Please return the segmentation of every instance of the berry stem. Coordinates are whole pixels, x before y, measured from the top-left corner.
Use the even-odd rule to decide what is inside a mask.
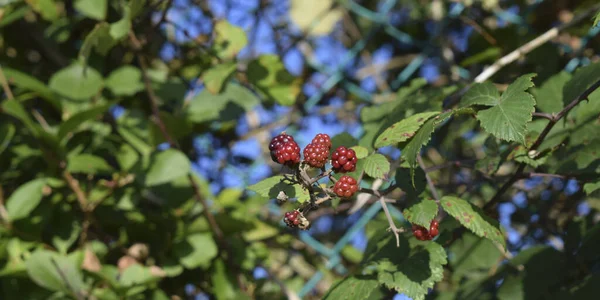
[[[379,197],[379,201],[383,209],[389,224],[389,226],[388,230],[392,231],[396,239],[397,248],[398,247],[400,247],[399,233],[405,232],[404,228],[397,228],[391,215],[387,207],[387,204],[385,200],[385,197]]]
[[[330,169],[327,171],[322,173],[315,177],[316,178],[311,179],[310,183],[313,184],[317,182],[321,179],[325,177],[328,177],[332,174],[333,170],[334,169]]]

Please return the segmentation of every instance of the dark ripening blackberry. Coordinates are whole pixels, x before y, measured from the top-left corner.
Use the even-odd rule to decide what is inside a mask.
[[[275,150],[275,154],[276,162],[290,166],[294,165],[300,162],[300,149],[297,143],[292,140],[279,146],[279,148]]]
[[[312,167],[318,168],[322,168],[325,164],[328,158],[329,154],[329,149],[325,146],[327,145],[311,143],[305,147],[303,152],[304,156],[304,160]]]
[[[321,133],[319,133],[312,139],[311,143],[314,144],[320,144],[326,146],[328,150],[330,150],[332,146],[331,139],[329,135]]]
[[[439,234],[439,222],[435,219],[430,223],[430,227],[428,231],[425,227],[414,224],[413,224],[412,228],[413,234],[417,239],[423,241],[427,240],[431,240],[436,236]]]
[[[291,212],[286,212],[284,216],[284,222],[285,222],[287,226],[292,227],[292,228],[297,227],[300,222],[299,218],[298,217],[300,213],[300,212],[296,210]]]
[[[347,148],[343,146],[339,146],[333,153],[332,156],[332,162],[333,170],[337,173],[342,173],[353,172],[356,168],[357,159],[355,151],[351,149]]]
[[[280,148],[283,144],[288,143],[294,141],[294,139],[292,136],[288,135],[284,132],[283,132],[272,139],[269,145],[269,148],[272,160],[275,162],[278,162],[276,154],[276,150]]]
[[[335,194],[340,197],[343,198],[349,198],[353,196],[357,191],[358,189],[358,185],[357,180],[349,176],[342,176],[335,184],[333,189]]]

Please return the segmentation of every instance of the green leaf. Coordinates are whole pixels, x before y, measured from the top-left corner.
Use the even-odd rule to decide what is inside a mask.
[[[249,63],[247,69],[247,76],[250,82],[254,85],[268,98],[284,106],[289,106],[294,104],[301,90],[301,84],[300,80],[289,73],[278,55],[262,55]]]
[[[81,63],[85,66],[89,57],[91,53],[92,48],[95,48],[98,53],[104,55],[117,43],[112,38],[109,33],[110,26],[105,21],[96,25],[92,31],[87,35],[79,51],[79,59]]]
[[[216,35],[214,45],[215,50],[218,56],[224,59],[229,59],[233,58],[246,46],[248,42],[246,34],[242,28],[231,24],[225,20],[220,20],[215,23],[214,27],[214,31]]]
[[[130,287],[149,284],[147,283],[157,280],[158,278],[152,275],[149,268],[138,264],[134,264],[126,268],[123,272],[119,279],[120,284],[126,287]]]
[[[6,210],[11,221],[15,221],[27,217],[39,204],[43,197],[43,189],[46,183],[46,179],[35,179],[20,186],[14,191],[8,199],[6,205]]]
[[[110,105],[102,105],[83,111],[78,112],[62,123],[60,124],[58,133],[57,135],[59,140],[63,140],[71,133],[76,130],[79,126],[87,121],[93,120],[99,116],[107,111],[110,107]]]
[[[192,131],[192,127],[190,123],[184,118],[174,116],[169,113],[164,111],[160,111],[159,115],[170,137],[177,140],[186,136]],[[167,141],[162,131],[155,122],[150,123],[151,136],[152,144],[155,146]]]
[[[5,123],[0,125],[0,154],[1,154],[6,150],[15,134],[16,130],[15,126],[14,125],[9,123]]]
[[[571,78],[571,74],[564,71],[552,76],[548,79],[538,88],[532,90],[536,100],[537,106],[541,111],[548,113],[558,113],[563,107],[563,89],[565,85]]]
[[[23,89],[29,90],[34,92],[41,97],[49,101],[55,108],[60,109],[61,105],[56,95],[45,83],[40,81],[34,77],[20,71],[14,69],[8,68],[3,66],[3,71],[7,80],[13,85]]]
[[[53,230],[52,243],[59,252],[66,255],[68,250],[78,238],[81,231],[80,222],[75,218],[76,214],[72,209],[70,205],[62,205],[53,215]]]
[[[472,86],[463,97],[461,100],[462,107],[466,107],[474,105],[481,105],[494,106],[499,103],[500,95],[496,87],[492,83],[488,82],[478,83]]]
[[[32,135],[37,136],[39,135],[39,131],[41,130],[37,124],[33,122],[29,115],[21,103],[14,99],[10,99],[2,102],[0,105],[4,113],[11,115],[16,118],[23,122]]]
[[[68,293],[74,293],[78,294],[84,292],[85,286],[80,269],[71,258],[65,256],[61,256],[54,252],[43,250],[38,250],[29,257],[26,262],[27,273],[31,279],[38,285],[53,291],[62,291]]]
[[[500,229],[498,222],[486,216],[479,208],[464,200],[451,196],[445,196],[440,200],[440,204],[445,211],[463,225],[477,235],[491,240],[498,243],[504,247],[506,247],[506,243],[503,234]]]
[[[72,156],[67,159],[67,170],[73,173],[96,174],[104,174],[113,172],[114,170],[103,158],[90,154],[80,154],[78,155]]]
[[[215,295],[216,299],[233,300],[245,300],[250,298],[236,289],[233,283],[235,280],[228,271],[229,271],[222,259],[215,260],[214,270],[211,276],[211,280]]]
[[[497,246],[491,241],[487,239],[479,237],[469,232],[466,232],[450,246],[449,250],[453,255],[449,257],[450,263],[454,271],[453,276],[456,280],[460,280],[463,276],[468,278],[479,272],[486,274],[491,268],[497,265],[499,260],[502,259],[503,255]]]
[[[217,246],[211,235],[208,233],[198,233],[189,236],[183,241],[176,244],[173,249],[176,256],[184,267],[188,269],[203,268],[207,268],[210,264],[213,258],[217,256],[218,250]]]
[[[323,299],[328,300],[364,300],[371,299],[372,292],[378,292],[379,288],[379,284],[375,277],[356,275],[347,277],[332,286],[323,298]]]
[[[172,149],[168,149],[159,153],[153,157],[150,167],[146,175],[146,180],[145,182],[146,186],[153,186],[166,183],[188,174],[191,169],[191,165],[189,159],[180,151]]]
[[[229,63],[223,63],[216,66],[208,70],[203,74],[202,78],[206,87],[208,91],[214,94],[217,94],[221,92],[224,82],[227,81],[232,74],[236,69],[237,65],[233,62]]]
[[[74,4],[74,8],[83,15],[93,19],[99,20],[103,20],[106,18],[107,8],[107,0],[76,0]]]
[[[48,21],[53,21],[59,18],[59,14],[57,4],[52,0],[38,0],[36,1],[26,1],[36,12],[40,13],[43,18]]]
[[[595,181],[597,182],[593,182],[585,183],[583,188],[585,192],[587,195],[591,195],[593,193],[598,190],[600,190],[600,181]]]
[[[343,11],[339,7],[331,8],[335,0],[292,0],[290,10],[290,18],[296,26],[297,26],[304,32],[309,35],[318,36],[330,34],[335,26],[341,19],[343,15]]]
[[[578,69],[574,74],[570,81],[565,84],[563,91],[563,102],[565,106],[575,100],[598,81],[600,77],[600,63],[594,63],[587,66]]]
[[[122,171],[128,171],[137,163],[139,159],[139,155],[133,147],[126,143],[122,143],[115,155],[119,165]]]
[[[525,144],[525,135],[527,131],[527,123],[531,121],[534,110],[535,102],[531,94],[524,91],[533,86],[531,79],[536,75],[528,74],[520,77],[508,87],[501,97],[494,99],[487,97],[472,98],[470,102],[482,105],[491,105],[492,107],[478,111],[477,118],[486,131],[501,139],[508,141],[514,141]]]
[[[416,131],[428,120],[432,117],[438,114],[438,112],[426,112],[422,113],[416,114],[394,124],[388,128],[382,133],[379,136],[376,140],[374,146],[377,148],[393,145],[406,141],[415,135]]]
[[[377,238],[377,236],[370,240],[365,255],[365,266],[375,268],[378,282],[388,288],[404,294],[409,297],[415,300],[423,300],[435,283],[443,279],[443,267],[447,262],[446,252],[442,246],[434,242],[428,241],[426,242],[418,241],[414,238],[408,239],[403,235],[400,236],[400,247],[396,247],[396,241],[393,235],[388,232],[384,231],[378,235],[384,238]]]
[[[348,148],[351,146],[355,145],[358,143],[356,139],[353,136],[346,132],[343,132],[343,133],[336,135],[331,138],[332,146],[332,150],[334,150],[341,146]]]
[[[237,119],[244,112],[250,110],[260,103],[260,100],[249,90],[246,87],[230,82],[226,84],[222,93],[215,95],[206,90],[204,90],[194,97],[184,111],[185,117],[188,121],[196,123],[201,123],[214,120],[225,121],[232,121]]]
[[[595,15],[593,25],[593,27],[599,26],[597,25],[600,24],[600,12],[599,12]]]
[[[423,125],[417,132],[411,140],[403,147],[402,152],[402,156],[406,161],[410,167],[413,171],[411,171],[411,180],[414,180],[414,169],[418,167],[417,157],[421,149],[424,145],[428,144],[435,129],[436,125],[437,125],[443,122],[453,114],[451,112],[447,112],[435,117],[428,120]]]
[[[144,89],[144,86],[142,82],[142,75],[141,71],[137,68],[132,66],[123,66],[111,72],[106,81],[106,87],[112,91],[115,95],[120,96],[131,96]]]
[[[365,163],[364,169],[365,173],[371,177],[376,178],[383,178],[387,176],[387,174],[390,170],[390,164],[386,157],[381,154],[376,153],[371,155],[366,158]]]
[[[403,213],[404,216],[410,223],[419,225],[429,229],[432,220],[434,219],[438,212],[438,206],[436,202],[432,200],[428,199],[424,199],[419,202],[404,210]]]
[[[52,76],[49,83],[49,87],[58,93],[73,100],[88,100],[99,93],[103,86],[103,80],[101,75],[94,69],[90,67],[85,67],[79,63],[75,63],[59,71]]]
[[[277,176],[270,177],[248,187],[248,189],[255,192],[261,196],[271,199],[275,199],[280,191],[284,191],[288,197],[293,198],[297,198],[298,202],[302,203],[310,199],[308,191],[304,190],[300,185],[296,184],[292,184],[287,181],[283,176],[279,175]]]
[[[130,17],[132,20],[139,15],[139,14],[143,9],[145,5],[147,0],[132,0],[129,5],[130,11]]]
[[[350,148],[355,151],[357,159],[362,159],[368,156],[369,152],[367,148],[360,146],[354,146]]]

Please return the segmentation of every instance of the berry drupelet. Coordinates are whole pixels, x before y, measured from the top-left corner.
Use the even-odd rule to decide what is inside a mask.
[[[356,168],[357,159],[355,151],[351,149],[347,148],[343,146],[340,146],[333,152],[332,157],[332,162],[333,170],[338,173],[345,173],[354,171]]]
[[[351,197],[356,193],[358,189],[358,185],[357,180],[349,176],[342,176],[335,184],[333,189],[335,194],[340,197],[343,198],[349,198]]]

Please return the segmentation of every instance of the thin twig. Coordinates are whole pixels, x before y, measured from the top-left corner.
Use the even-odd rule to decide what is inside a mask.
[[[551,114],[539,112],[534,112],[533,115],[535,117],[544,118],[550,120],[552,120],[554,116]]]
[[[379,197],[379,201],[383,209],[389,224],[389,226],[388,230],[393,232],[392,233],[395,235],[397,247],[400,247],[400,244],[399,233],[405,232],[403,228],[397,228],[391,215],[387,207],[387,204],[384,197]]]

